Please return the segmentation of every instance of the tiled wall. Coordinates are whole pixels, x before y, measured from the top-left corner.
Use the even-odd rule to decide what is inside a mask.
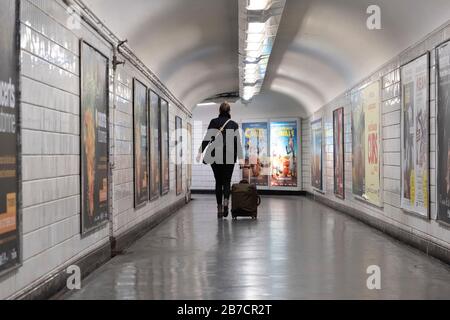
[[[82,237],[80,231],[80,134],[79,39],[84,39],[111,59],[113,53],[110,45],[83,22],[80,29],[67,29],[68,16],[67,7],[59,0],[21,0],[21,84],[22,98],[21,102],[22,182],[22,230],[23,266],[0,278],[0,299],[15,297],[31,286],[43,280],[54,272],[62,270],[81,257],[109,242],[109,237],[120,235],[161,209],[184,197],[175,195],[175,168],[173,160],[170,166],[170,193],[138,210],[133,209],[132,110],[132,78],[137,77],[149,87],[158,92],[152,83],[129,63],[119,67],[116,82],[111,70],[110,89],[110,116],[115,118],[115,125],[110,124],[111,134],[114,128],[115,140],[110,140],[111,160],[115,164],[112,177],[113,191],[111,195],[113,206],[112,229],[111,223],[98,231]],[[173,147],[175,115],[181,116],[184,128],[189,120],[186,114],[170,103],[170,140]],[[115,85],[117,92],[116,98],[112,93]],[[185,168],[183,174],[183,187],[185,187]]]
[[[432,33],[424,40],[402,53],[354,88],[357,88],[364,84],[379,80],[382,88],[381,96],[382,156],[381,184],[384,204],[382,208],[377,208],[355,199],[352,193],[352,146],[351,123],[351,109],[350,94],[352,89],[328,104],[310,118],[303,120],[303,175],[304,189],[311,192],[316,192],[311,189],[310,148],[310,141],[311,137],[310,122],[316,119],[323,118],[325,143],[323,156],[324,162],[324,192],[326,197],[338,203],[344,203],[348,206],[361,210],[377,218],[418,235],[445,247],[450,248],[450,230],[436,221],[437,213],[436,203],[437,199],[436,188],[436,129],[437,125],[436,112],[437,107],[436,98],[436,64],[435,47],[450,37],[450,24]],[[400,87],[399,78],[400,66],[426,53],[430,50],[430,116],[430,180],[431,220],[423,219],[407,213],[400,208],[401,188],[401,170],[400,166],[401,158],[400,128],[401,114]],[[334,196],[333,165],[333,123],[332,114],[334,110],[343,106],[345,110],[345,177],[346,201],[341,200]]]

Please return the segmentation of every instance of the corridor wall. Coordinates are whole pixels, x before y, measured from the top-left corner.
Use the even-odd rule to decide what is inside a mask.
[[[182,118],[183,128],[190,122],[190,116],[160,90],[158,86],[129,60],[119,54],[119,59],[125,61],[125,65],[119,65],[116,74],[111,67],[109,83],[110,147],[109,153],[112,170],[109,189],[110,215],[109,223],[82,236],[80,229],[80,39],[86,41],[112,61],[113,57],[113,46],[83,20],[78,19],[62,0],[22,0],[20,14],[21,54],[21,90],[20,113],[21,119],[20,138],[21,146],[22,202],[20,207],[22,259],[19,267],[0,275],[0,299],[46,295],[45,286],[51,291],[54,279],[67,277],[66,268],[90,256],[94,256],[90,269],[111,257],[112,239],[116,240],[136,231],[150,219],[165,210],[184,204],[185,194],[175,195],[175,162],[170,160],[170,193],[135,210],[133,205],[132,90],[133,77],[139,79],[150,89],[169,102],[169,122],[170,146],[174,145],[175,116]],[[186,190],[186,176],[183,168],[183,190]],[[171,152],[172,159],[176,156]]]
[[[323,107],[312,116],[303,120],[303,188],[319,199],[323,200],[329,205],[341,208],[345,211],[357,210],[386,225],[390,225],[405,233],[410,235],[411,242],[416,242],[428,251],[439,251],[446,252],[447,258],[450,247],[450,231],[449,227],[437,221],[436,166],[436,133],[437,121],[436,112],[437,108],[436,89],[436,47],[450,37],[450,23],[429,34],[425,39],[401,53],[365,79]],[[430,184],[430,219],[402,210],[401,199],[401,98],[400,67],[430,51],[430,130],[429,134],[430,142],[429,156],[430,160],[429,180]],[[352,125],[351,116],[352,104],[351,97],[354,90],[380,80],[381,90],[381,147],[381,206],[376,206],[356,198],[352,191]],[[345,200],[336,196],[334,188],[333,111],[340,108],[344,108],[345,185]],[[321,193],[311,187],[311,123],[315,120],[320,118],[324,120],[323,167],[324,189]]]

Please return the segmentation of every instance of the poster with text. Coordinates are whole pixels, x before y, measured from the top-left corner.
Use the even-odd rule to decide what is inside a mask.
[[[149,139],[150,143],[149,154],[149,162],[150,166],[149,170],[150,174],[149,188],[150,200],[154,200],[158,198],[160,194],[160,170],[161,172],[160,163],[159,138],[160,138],[159,127],[159,123],[160,119],[159,114],[159,105],[160,99],[158,95],[151,91],[149,93]]]
[[[381,206],[380,171],[380,147],[381,143],[380,110],[380,85],[378,80],[357,92],[352,95],[352,169],[353,191],[354,195],[374,205]]]
[[[147,102],[147,90],[146,86],[136,79],[134,79],[133,89],[133,106],[134,128],[134,186],[135,208],[145,205],[149,198],[148,163],[148,138],[147,140],[148,133]]]
[[[175,126],[176,138],[175,142],[176,156],[176,169],[175,167],[176,173],[176,194],[179,195],[183,192],[182,177],[183,155],[183,149],[182,147],[183,143],[183,139],[182,120],[178,115],[175,119]]]
[[[363,102],[366,115],[365,116],[365,146],[366,150],[365,159],[365,193],[363,196],[367,201],[377,206],[381,206],[380,169],[380,151],[381,141],[380,108],[380,83],[377,81],[363,89]]]
[[[169,107],[167,101],[161,99],[160,108],[160,132],[161,136],[160,141],[161,167],[161,174],[160,172],[161,180],[161,194],[166,195],[170,190],[170,171],[169,164],[170,166],[169,149]]]
[[[402,94],[402,106],[401,123],[402,131],[401,135],[402,171],[402,182],[401,205],[403,209],[419,214],[425,217],[429,217],[429,179],[428,177],[429,165],[429,57],[427,54],[402,67],[401,70]]]
[[[345,186],[344,182],[345,170],[345,161],[344,138],[344,108],[339,108],[333,112],[333,134],[334,164],[334,192],[337,197],[344,199],[345,197]]]
[[[18,117],[19,99],[18,95],[19,89],[19,54],[17,21],[19,11],[17,2],[13,0],[3,0],[0,12],[0,132],[0,252],[0,273],[17,266],[20,262],[20,243],[18,209],[18,151],[17,147],[18,143]]]
[[[351,99],[352,107],[352,190],[354,195],[358,197],[363,197],[364,193],[365,179],[365,114],[361,98],[361,92],[357,92],[352,95]]]
[[[276,122],[271,122],[270,127],[271,164],[272,165],[271,182],[271,186],[276,187],[298,187],[298,166],[299,162],[298,143],[298,128],[297,121],[278,121]]]
[[[450,41],[437,48],[438,62],[438,127],[437,131],[438,139],[438,151],[437,155],[438,159],[438,177],[437,181],[438,205],[438,220],[450,224]]]
[[[268,148],[268,122],[253,122],[251,123],[243,123],[242,125],[245,166],[243,170],[243,179],[250,179],[249,183],[266,187],[269,185],[270,169],[270,162]]]
[[[323,190],[322,160],[322,137],[323,135],[322,118],[311,123],[311,179],[312,187],[318,190]]]
[[[192,165],[193,161],[192,156],[192,138],[193,140],[192,133],[192,127],[191,123],[187,123],[187,137],[186,141],[187,145],[187,154],[186,158],[188,162],[187,165],[187,190],[189,191],[191,190],[192,182]]]
[[[81,170],[81,185],[82,191],[81,196],[82,210],[81,214],[82,220],[82,233],[85,233],[97,227],[108,220],[108,201],[109,197],[108,174],[108,133],[109,129],[108,122],[109,94],[108,83],[108,59],[94,48],[84,42],[81,42]]]

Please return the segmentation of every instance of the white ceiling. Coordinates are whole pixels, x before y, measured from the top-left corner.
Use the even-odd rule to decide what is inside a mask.
[[[310,114],[346,90],[399,53],[450,19],[450,0],[287,0],[284,14],[269,66],[268,76],[263,89],[266,93],[277,92],[277,96],[285,96],[296,102],[299,114]],[[83,0],[118,36],[129,39],[129,44],[137,54],[148,66],[187,107],[191,108],[208,97],[225,92],[238,91],[238,33],[237,0]],[[366,28],[367,7],[373,4],[380,5],[382,12],[382,30],[371,31]],[[292,102],[285,108],[293,108]]]

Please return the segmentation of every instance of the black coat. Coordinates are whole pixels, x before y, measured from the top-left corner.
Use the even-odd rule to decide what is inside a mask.
[[[230,164],[234,165],[237,161],[237,159],[243,159],[243,152],[240,133],[238,124],[232,120],[227,123],[222,133],[222,137],[217,136],[219,131],[230,118],[228,115],[220,115],[218,118],[212,119],[208,127],[208,130],[202,143],[200,152],[205,154],[204,159],[204,163],[209,164]],[[224,157],[216,156],[216,152],[222,153]]]

